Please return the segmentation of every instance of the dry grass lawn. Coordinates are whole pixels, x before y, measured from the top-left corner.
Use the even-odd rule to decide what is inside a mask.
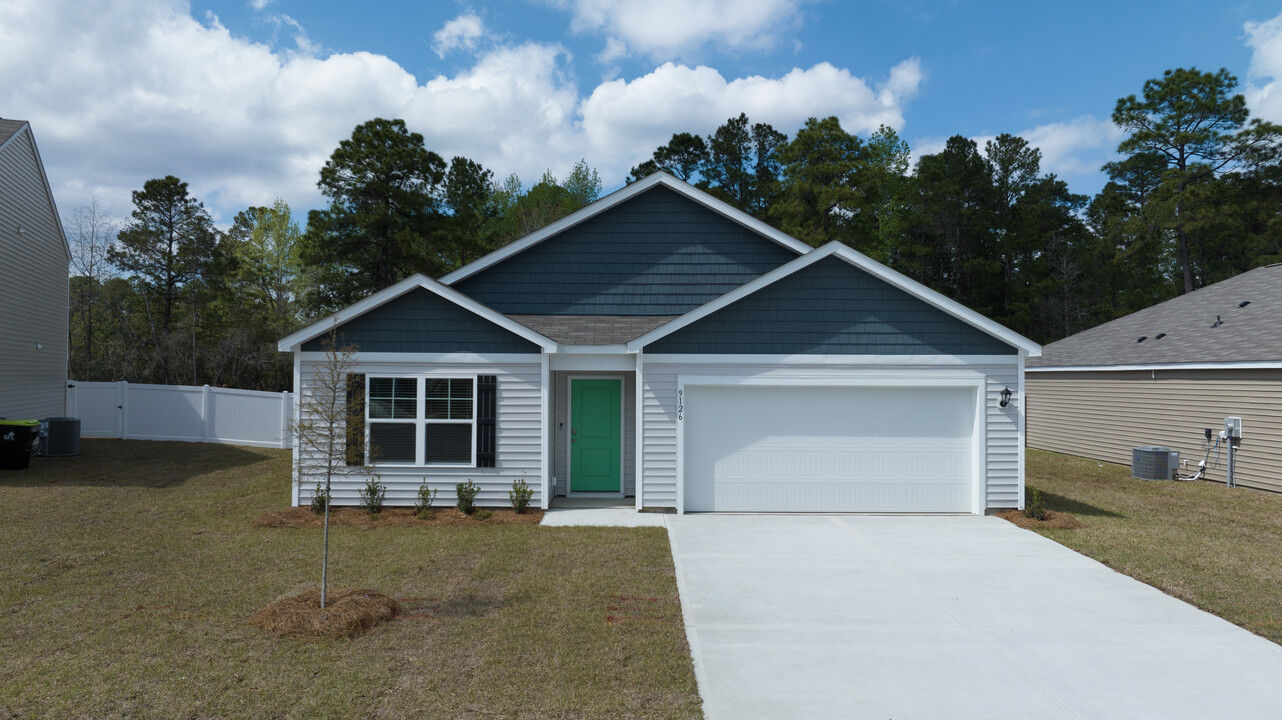
[[[278,450],[137,441],[85,440],[81,458],[34,459],[28,471],[0,472],[0,718],[693,718],[701,711],[682,623],[667,539],[662,529],[547,528],[518,524],[461,523],[430,526],[340,527],[331,530],[331,588],[368,587],[400,600],[402,615],[353,640],[279,640],[245,624],[247,618],[275,599],[319,585],[320,529],[256,527],[253,518],[289,502],[289,454]]]
[[[1027,456],[1027,484],[1040,490],[1047,508],[1072,514],[1086,525],[1080,529],[1036,529],[1043,535],[1277,643],[1282,643],[1282,495],[1204,482],[1156,482],[1131,479],[1128,467],[1029,449]]]

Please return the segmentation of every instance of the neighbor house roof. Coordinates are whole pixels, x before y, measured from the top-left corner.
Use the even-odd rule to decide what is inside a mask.
[[[1050,369],[1208,364],[1282,363],[1282,263],[1258,268],[1046,345],[1040,358],[1028,362],[1029,370]]]

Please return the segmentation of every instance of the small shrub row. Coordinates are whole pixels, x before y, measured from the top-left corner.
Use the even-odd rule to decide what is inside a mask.
[[[481,488],[469,478],[466,482],[456,484],[457,506],[461,512],[484,519],[492,516],[492,511],[485,509],[477,510],[475,500]],[[373,515],[382,512],[387,486],[374,477],[370,477],[363,488],[359,490],[360,507]],[[534,492],[523,476],[514,482],[509,497],[514,513],[523,514],[528,508]],[[423,483],[418,490],[415,508],[416,514],[424,520],[431,516],[438,491]],[[323,515],[330,501],[329,495],[319,481],[311,497],[311,511]]]

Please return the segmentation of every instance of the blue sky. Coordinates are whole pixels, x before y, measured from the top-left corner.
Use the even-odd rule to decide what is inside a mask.
[[[1044,169],[1058,174],[1077,192],[1094,194],[1104,183],[1098,167],[1110,158],[1120,136],[1108,120],[1117,97],[1140,92],[1144,81],[1172,67],[1227,68],[1238,76],[1255,114],[1282,123],[1282,16],[1276,3],[1152,2],[1004,3],[960,2],[813,2],[806,0],[557,0],[364,4],[291,0],[103,0],[90,4],[65,0],[0,0],[0,116],[31,120],[63,214],[95,198],[113,215],[129,212],[129,193],[149,178],[172,173],[188,181],[223,226],[243,207],[283,197],[299,212],[320,205],[316,174],[336,144],[358,123],[375,116],[403,117],[438,153],[473,157],[502,177],[514,171],[529,183],[547,168],[561,175],[580,157],[599,169],[608,189],[621,185],[628,169],[676,131],[708,132],[740,110],[791,135],[807,116],[837,115],[847,129],[864,135],[883,123],[895,127],[917,154],[937,151],[953,133],[983,139],[1005,131],[1023,135],[1044,151]]]

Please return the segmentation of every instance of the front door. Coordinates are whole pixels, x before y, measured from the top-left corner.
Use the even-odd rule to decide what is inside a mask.
[[[619,493],[621,489],[622,427],[621,398],[622,380],[614,379],[571,379],[570,478],[570,491],[575,493],[584,492],[600,492]]]

